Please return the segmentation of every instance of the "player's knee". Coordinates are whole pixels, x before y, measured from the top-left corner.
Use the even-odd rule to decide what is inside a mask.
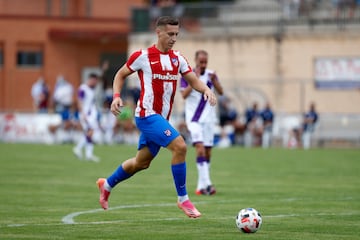
[[[187,151],[187,147],[185,142],[181,142],[183,143],[179,143],[176,149],[176,153],[180,155],[184,155],[185,156]]]
[[[147,169],[148,167],[149,169],[150,163],[151,162],[136,162],[134,168],[135,168],[135,172]]]
[[[202,143],[196,143],[195,146],[197,156],[200,156],[205,157],[206,154],[205,149]]]
[[[91,129],[87,130],[86,134],[88,137],[92,137],[93,135],[93,131],[94,130]]]
[[[204,151],[196,151],[197,155],[197,156],[202,157],[206,157],[206,155]]]
[[[184,140],[182,139],[175,142],[177,143],[174,146],[173,151],[178,154],[186,154],[187,148],[187,146]]]
[[[205,150],[202,148],[196,148],[197,157],[198,156],[200,156],[205,157],[206,155]]]
[[[149,168],[150,164],[150,162],[144,162],[138,165],[138,167],[139,170],[144,170],[148,168]]]

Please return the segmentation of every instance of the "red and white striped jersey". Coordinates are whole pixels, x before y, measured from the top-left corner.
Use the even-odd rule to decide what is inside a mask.
[[[145,50],[140,50],[133,53],[128,60],[126,64],[129,69],[134,72],[137,71],[140,82],[141,91],[135,112],[135,117],[145,117],[154,114],[161,114],[164,118],[169,119],[172,108],[177,86],[177,82],[180,78],[179,74],[184,75],[192,71],[192,70],[186,59],[177,51],[170,50],[166,53],[160,52],[154,45]]]

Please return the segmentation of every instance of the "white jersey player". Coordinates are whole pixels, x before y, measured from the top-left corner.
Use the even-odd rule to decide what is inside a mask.
[[[216,109],[203,99],[202,94],[192,89],[185,80],[181,80],[181,91],[182,95],[185,100],[185,115],[186,123],[191,135],[192,142],[196,149],[196,157],[198,172],[198,182],[196,192],[199,195],[212,195],[216,193],[216,191],[210,179],[210,166],[211,150],[213,145],[214,133],[213,131],[216,120]],[[195,55],[196,68],[194,70],[199,79],[213,91],[215,90],[218,94],[222,95],[223,91],[222,87],[215,72],[206,68],[208,60],[208,53],[203,50],[198,50]]]
[[[85,159],[88,160],[97,162],[100,159],[93,154],[93,150],[94,146],[93,139],[94,132],[99,129],[98,112],[96,105],[95,92],[95,88],[98,82],[98,76],[95,74],[90,74],[88,79],[87,79],[86,83],[81,84],[78,90],[78,96],[77,96],[79,112],[79,116],[80,122],[84,132],[84,134],[73,150],[74,154],[81,159],[83,158],[82,149],[85,148]]]

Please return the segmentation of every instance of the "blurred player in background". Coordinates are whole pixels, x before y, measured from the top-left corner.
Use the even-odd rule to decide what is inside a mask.
[[[274,114],[271,108],[270,103],[266,103],[265,107],[261,113],[260,114],[260,115],[262,119],[263,128],[262,131],[262,147],[265,148],[269,148],[271,144],[271,138],[273,126]]]
[[[73,149],[74,154],[80,159],[84,158],[83,157],[83,147],[85,150],[85,159],[88,160],[98,162],[100,159],[96,156],[93,153],[94,146],[93,137],[95,131],[99,130],[98,111],[96,106],[95,93],[95,88],[97,85],[99,77],[93,73],[89,75],[89,76],[86,82],[80,85],[78,91],[77,104],[78,102],[79,117],[80,121],[84,134],[80,139],[76,146]]]
[[[211,152],[214,140],[214,129],[217,118],[216,113],[216,109],[208,103],[210,102],[205,101],[201,93],[193,89],[183,77],[181,80],[181,91],[182,95],[185,100],[185,117],[188,130],[190,131],[192,142],[196,150],[196,160],[198,172],[198,179],[196,191],[196,195],[212,195],[216,193],[216,190],[211,181],[210,176],[210,166]],[[213,70],[207,69],[208,57],[208,53],[203,50],[198,50],[195,55],[195,60],[196,66],[193,70],[198,78],[213,91],[216,90],[217,94],[223,95],[223,89],[219,81],[217,76]]]
[[[113,115],[110,110],[110,107],[112,100],[109,101],[106,96],[106,98],[103,104],[103,108],[102,110],[100,122],[100,126],[103,132],[103,140],[105,144],[112,145],[114,142],[115,130],[118,123],[116,116]],[[112,99],[112,95],[111,98]]]
[[[49,94],[49,89],[47,85],[42,77],[38,77],[40,78],[32,85],[31,92],[31,94],[33,98],[34,108],[38,113],[46,113],[48,112]]]
[[[318,120],[318,115],[315,108],[315,103],[311,103],[310,106],[309,112],[305,113],[304,116],[302,130],[302,145],[304,149],[309,149],[311,145],[311,136],[312,134],[315,130],[316,124]]]
[[[72,84],[65,79],[63,75],[58,75],[57,78],[54,90],[53,99],[54,108],[55,112],[61,116],[62,121],[61,125],[56,127],[52,129],[53,133],[57,131],[58,139],[59,137],[59,142],[64,143],[68,143],[72,142],[72,130],[71,113],[71,109],[74,102],[74,88]]]
[[[198,79],[185,58],[177,51],[171,50],[176,41],[179,33],[179,22],[176,18],[170,17],[160,17],[156,23],[157,43],[146,49],[140,50],[133,53],[128,60],[119,70],[115,76],[113,86],[114,93],[111,111],[116,115],[120,114],[123,103],[120,93],[125,82],[126,77],[137,71],[141,85],[141,92],[135,113],[135,118],[136,124],[141,133],[138,145],[138,151],[135,157],[129,159],[123,162],[113,174],[107,178],[99,178],[97,182],[100,192],[100,196],[99,203],[104,209],[108,209],[108,198],[112,189],[119,183],[131,177],[136,173],[149,167],[152,161],[158,153],[161,147],[165,147],[172,152],[171,167],[174,182],[178,197],[177,205],[188,216],[192,218],[197,218],[202,215],[195,207],[189,199],[186,188],[186,165],[185,160],[187,148],[184,140],[173,126],[170,125],[169,120],[172,108],[180,73],[194,89],[203,93],[203,99],[209,101],[211,105],[216,105],[216,97],[210,89]]]
[[[258,105],[257,102],[254,102],[251,108],[248,108],[245,113],[246,121],[246,130],[244,138],[246,148],[247,147],[251,147],[255,145],[259,145],[259,138],[261,137],[262,133],[262,128],[260,118],[260,113],[258,109]]]

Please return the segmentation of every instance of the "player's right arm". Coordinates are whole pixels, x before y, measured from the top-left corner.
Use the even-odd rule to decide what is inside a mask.
[[[121,107],[123,106],[123,102],[120,96],[120,93],[125,82],[127,76],[134,72],[128,68],[130,67],[128,67],[125,63],[117,72],[114,78],[113,85],[113,91],[114,95],[113,100],[111,106],[111,111],[116,117],[121,111]]]

